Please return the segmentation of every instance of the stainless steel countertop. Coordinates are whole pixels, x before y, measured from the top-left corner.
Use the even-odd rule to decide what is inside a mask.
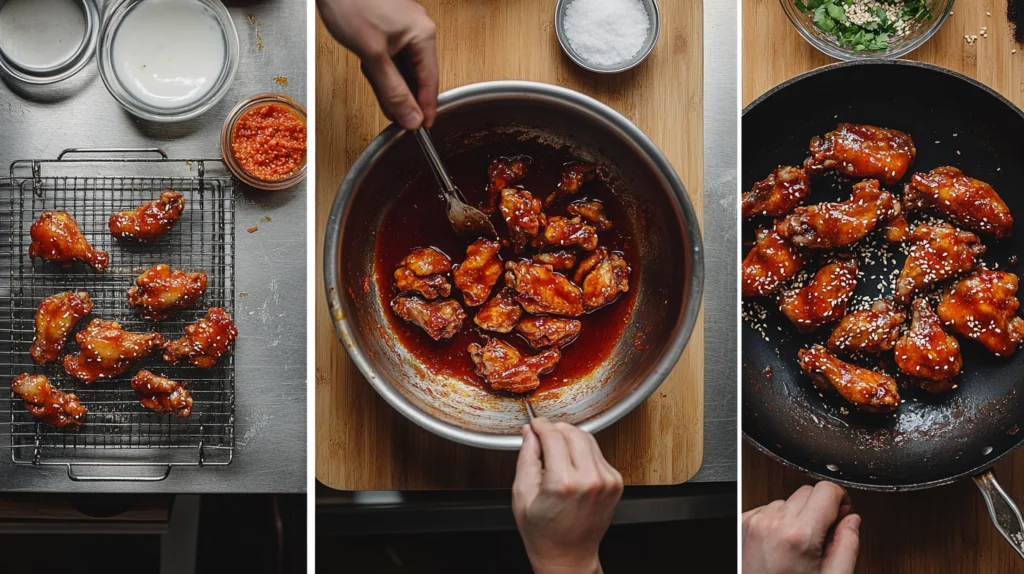
[[[247,292],[247,297],[235,296],[236,320],[240,334],[235,349],[236,381],[235,455],[227,467],[174,468],[166,480],[146,483],[124,482],[70,482],[65,468],[13,465],[10,454],[9,421],[0,422],[0,491],[97,492],[302,492],[306,484],[306,311],[306,214],[307,186],[306,182],[283,192],[262,192],[235,185],[236,292]],[[227,0],[240,40],[240,63],[236,79],[226,97],[204,116],[182,124],[164,125],[145,123],[126,113],[108,93],[97,73],[95,59],[75,77],[50,87],[30,89],[0,82],[0,175],[6,175],[9,163],[17,159],[51,159],[69,147],[163,147],[171,157],[220,158],[219,134],[224,120],[235,103],[260,92],[282,92],[305,104],[307,89],[306,66],[306,0],[265,0],[245,3]],[[247,233],[250,226],[259,226],[258,232]],[[286,76],[287,86],[274,80]],[[273,221],[260,222],[265,215]]]

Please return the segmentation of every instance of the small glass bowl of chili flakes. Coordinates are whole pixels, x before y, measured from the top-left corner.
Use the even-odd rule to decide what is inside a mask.
[[[291,187],[305,178],[307,161],[307,139],[306,110],[301,104],[282,94],[261,94],[243,101],[232,110],[223,127],[221,141],[223,159],[230,170],[238,179],[253,187],[264,190],[279,190]]]

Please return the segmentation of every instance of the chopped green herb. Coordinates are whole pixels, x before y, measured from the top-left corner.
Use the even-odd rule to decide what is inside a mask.
[[[906,29],[909,22],[929,20],[933,17],[925,0],[794,0],[794,5],[802,12],[811,16],[815,27],[824,32],[834,36],[839,46],[857,51],[879,51],[888,49],[890,38],[901,35]]]

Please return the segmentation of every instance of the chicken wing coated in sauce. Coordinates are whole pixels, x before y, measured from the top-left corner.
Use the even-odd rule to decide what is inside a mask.
[[[224,355],[233,344],[238,334],[237,328],[227,313],[222,308],[210,308],[204,318],[185,327],[184,337],[174,341],[169,341],[163,345],[163,360],[172,365],[183,359],[187,359],[189,363],[198,368],[210,368]]]
[[[946,333],[943,328],[939,317],[935,313],[927,300],[920,298],[912,302],[913,318],[910,329],[900,338],[895,347],[895,359],[898,367],[923,389],[932,393],[941,393],[949,391],[953,385],[952,380],[962,369],[962,359],[958,342],[955,337]]]
[[[179,270],[171,270],[166,264],[158,264],[144,271],[136,280],[136,285],[128,289],[127,294],[129,304],[137,309],[140,315],[151,320],[161,320],[180,310],[187,308],[197,301],[206,290],[207,276],[204,272],[189,273]]]
[[[1024,320],[1015,315],[1020,303],[1015,295],[1018,288],[1018,277],[1011,273],[980,269],[971,275],[961,280],[949,294],[939,304],[937,312],[945,326],[962,335],[978,341],[997,356],[1008,356],[1014,354],[1024,337]]]
[[[830,351],[837,354],[868,353],[880,353],[892,349],[898,338],[900,328],[906,321],[907,315],[890,300],[878,300],[868,309],[855,312],[843,317],[828,339],[827,346]]]
[[[570,250],[561,250],[558,251],[538,253],[532,257],[532,261],[537,264],[550,266],[553,270],[560,271],[570,271],[575,267],[577,258],[575,253]]]
[[[900,180],[913,163],[916,155],[916,147],[908,134],[896,130],[866,125],[840,123],[836,129],[822,137],[815,136],[810,143],[811,157],[805,161],[804,168],[813,175],[833,168],[847,176],[878,179],[887,184],[893,184]]]
[[[516,298],[526,311],[532,314],[547,314],[569,316],[580,316],[584,310],[582,290],[564,276],[545,266],[526,261],[508,261],[506,265],[506,284],[516,292]]]
[[[745,219],[759,215],[773,217],[781,217],[792,211],[802,199],[810,193],[810,184],[809,177],[803,169],[790,166],[779,166],[766,178],[756,183],[751,190],[742,195],[742,214]]]
[[[534,198],[529,191],[514,189],[503,189],[501,195],[500,210],[508,228],[510,238],[514,251],[519,253],[536,237],[547,220],[542,211],[542,206],[540,200]]]
[[[629,286],[630,267],[620,253],[601,250],[595,251],[595,255],[599,255],[599,259],[589,258],[580,267],[580,271],[585,271],[585,276],[582,281],[583,303],[586,311],[592,311],[611,303],[622,293],[628,292]]]
[[[27,411],[45,423],[70,430],[78,429],[83,422],[87,411],[76,395],[63,392],[53,387],[45,375],[24,373],[14,378],[11,384],[11,391],[23,399],[24,405]]]
[[[445,275],[452,270],[452,263],[448,256],[436,249],[428,247],[413,250],[400,262],[393,275],[396,288],[400,291],[418,293],[427,299],[450,296],[451,287]]]
[[[515,157],[511,158],[499,158],[492,161],[488,168],[488,174],[489,182],[487,190],[492,194],[498,194],[503,190],[510,187],[519,181],[525,176],[528,166],[528,160],[524,157]]]
[[[75,335],[81,352],[64,357],[64,367],[68,374],[86,383],[92,383],[98,380],[118,376],[128,370],[134,363],[150,354],[164,343],[164,339],[159,333],[141,334],[124,331],[116,321],[95,319]]]
[[[771,226],[757,230],[755,244],[742,263],[741,271],[742,281],[742,293],[743,297],[766,296],[777,290],[780,286],[797,274],[806,262],[806,257],[791,243],[778,234]]]
[[[822,249],[833,249],[850,245],[862,239],[880,225],[899,217],[902,211],[899,203],[892,194],[880,189],[877,180],[868,180],[855,184],[851,200],[839,203],[823,203],[795,209],[791,215],[776,223],[775,229],[780,235],[799,247]]]
[[[522,314],[522,308],[515,299],[511,290],[506,287],[502,289],[489,301],[480,308],[474,317],[474,323],[485,330],[503,333],[509,333],[514,329]]]
[[[453,336],[460,330],[466,315],[460,304],[453,299],[441,299],[434,301],[426,301],[414,296],[399,296],[391,301],[392,310],[401,318],[422,328],[429,336],[435,340],[447,339]]]
[[[851,258],[839,258],[821,268],[807,285],[800,289],[791,290],[780,294],[779,303],[782,311],[801,333],[809,333],[826,324],[836,321],[845,315],[847,303],[856,286],[857,262]]]
[[[523,357],[514,347],[497,339],[489,339],[484,347],[474,343],[468,346],[468,350],[477,372],[495,390],[517,393],[524,393],[536,389],[540,383],[539,375],[550,373],[562,356],[557,348],[549,348],[536,355]]]
[[[586,223],[579,217],[570,218],[559,216],[551,216],[548,220],[544,230],[542,243],[540,237],[534,242],[535,246],[541,247],[545,245],[551,245],[561,247],[579,246],[582,250],[591,251],[597,248],[598,242],[597,230],[592,226]]]
[[[895,380],[889,376],[845,362],[837,358],[820,345],[815,345],[809,349],[801,349],[798,354],[801,369],[821,390],[835,390],[846,400],[859,409],[867,412],[886,413],[894,411],[901,402]]]
[[[180,417],[189,417],[193,406],[193,398],[181,383],[155,374],[146,370],[140,370],[131,380],[131,387],[136,393],[142,405],[160,415],[172,415]]]
[[[108,227],[112,235],[119,239],[126,239],[144,242],[150,242],[158,240],[164,236],[175,226],[185,206],[185,198],[179,193],[168,189],[163,191],[158,199],[147,203],[133,210],[116,213],[111,216],[108,223]]]
[[[1013,218],[1008,207],[989,184],[967,176],[956,167],[945,166],[936,168],[925,174],[914,174],[904,190],[904,200],[908,210],[929,207],[943,213],[959,225],[973,231],[997,238],[1004,238],[1012,235]]]
[[[607,231],[613,228],[613,224],[604,212],[604,207],[602,203],[596,200],[584,201],[574,201],[568,205],[566,210],[569,215],[581,218],[592,226],[598,231]]]
[[[574,341],[581,331],[582,323],[575,319],[546,316],[529,316],[520,321],[516,328],[517,332],[523,336],[532,347],[539,349],[549,347],[564,347]]]
[[[502,272],[502,265],[499,255],[501,244],[495,241],[482,238],[467,247],[465,260],[455,268],[453,279],[456,286],[462,291],[465,304],[469,306],[478,306],[486,302],[493,287],[500,277]]]
[[[32,241],[29,247],[29,257],[39,257],[66,267],[76,260],[83,261],[98,271],[104,270],[109,265],[109,253],[94,249],[87,241],[74,218],[68,213],[61,211],[46,211],[31,225],[30,234]]]
[[[563,166],[560,178],[556,191],[550,195],[545,200],[545,206],[548,206],[559,199],[577,193],[584,183],[592,180],[596,173],[594,165],[580,162],[571,162]]]
[[[66,338],[81,318],[89,314],[94,304],[86,291],[76,292],[69,291],[48,297],[39,305],[35,317],[35,337],[30,349],[30,355],[35,362],[40,365],[57,359],[64,346]]]
[[[958,230],[947,224],[932,226],[923,224],[916,227],[909,239],[913,242],[907,259],[896,283],[895,300],[906,305],[915,293],[934,284],[969,271],[977,266],[986,249],[977,236],[970,232]]]

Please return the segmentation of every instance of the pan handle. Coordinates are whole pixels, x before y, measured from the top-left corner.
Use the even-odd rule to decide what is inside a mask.
[[[993,469],[989,470],[973,477],[976,484],[981,491],[991,518],[997,529],[1018,553],[1024,559],[1024,520],[1017,505],[1001,486],[998,482]]]

